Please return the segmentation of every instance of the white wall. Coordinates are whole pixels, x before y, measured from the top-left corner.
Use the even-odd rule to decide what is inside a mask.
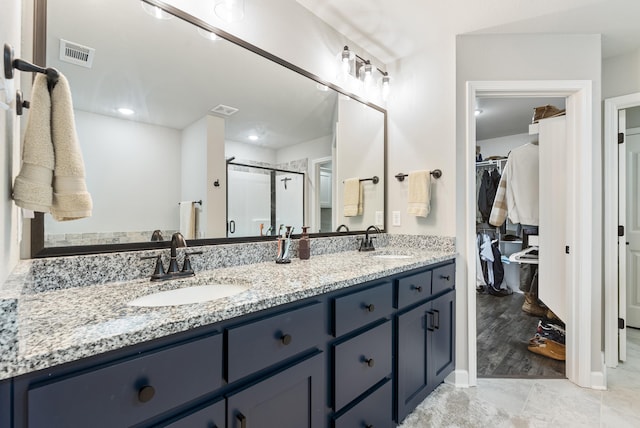
[[[331,135],[328,135],[320,138],[304,142],[277,150],[277,163],[280,164],[305,158],[310,160],[331,156],[332,152],[331,147],[333,139]]]
[[[630,53],[605,59],[602,64],[602,94],[603,99],[640,92],[640,49]]]
[[[235,157],[234,162],[241,162],[249,160],[267,163],[274,166],[277,162],[277,154],[275,150],[268,148],[255,145],[227,140],[225,143],[225,158]]]
[[[0,163],[1,167],[0,182],[0,222],[2,239],[0,243],[0,284],[4,281],[19,259],[20,254],[19,235],[22,220],[18,217],[18,210],[12,201],[11,192],[13,180],[19,171],[20,163],[20,121],[15,112],[15,107],[7,111],[0,109]],[[21,24],[22,16],[20,0],[3,1],[2,11],[0,15],[0,41],[12,44],[14,48],[16,57],[21,57]],[[17,71],[14,79],[15,89],[20,88],[21,77],[29,75]],[[6,101],[4,91],[0,91],[0,101]],[[4,71],[0,78],[1,83],[4,79]]]
[[[87,188],[92,196],[94,206],[91,217],[73,222],[56,222],[49,215],[45,215],[45,230],[50,234],[85,232],[103,232],[178,229],[178,203],[180,199],[180,161],[181,155],[180,132],[172,129],[75,110],[76,126],[85,164]],[[142,180],[149,184],[142,193],[139,187],[130,184]]]
[[[592,80],[593,100],[593,141],[585,143],[585,150],[591,150],[594,162],[593,169],[593,264],[591,268],[592,284],[584,284],[585,292],[591,292],[592,310],[592,368],[592,372],[603,371],[601,352],[602,322],[602,238],[601,97],[601,43],[599,35],[466,35],[457,37],[456,126],[457,168],[464,168],[466,144],[465,134],[466,122],[465,82],[469,81],[496,80]],[[466,344],[469,336],[476,333],[465,331],[468,304],[464,285],[457,294],[458,326],[456,340],[457,350],[456,369],[463,369],[466,365],[468,350]],[[463,232],[466,220],[464,216],[466,205],[464,192],[465,182],[464,174],[458,174],[460,178],[457,186],[458,190],[456,197],[458,210],[456,220],[458,227],[457,242],[458,248],[467,248]],[[458,266],[458,273],[463,274],[466,266]],[[467,279],[461,274],[459,285]]]
[[[207,184],[207,157],[202,155],[207,153],[207,125],[205,117],[188,126],[182,130],[181,141],[181,190],[180,201],[192,201],[203,200],[203,205],[195,205],[198,211],[197,238],[203,238],[206,236],[207,228],[206,221],[208,204],[206,204]]]
[[[521,134],[514,135],[495,138],[477,141],[476,145],[481,147],[481,153],[484,159],[493,156],[508,156],[509,152],[513,149],[533,141],[537,141],[537,135]]]

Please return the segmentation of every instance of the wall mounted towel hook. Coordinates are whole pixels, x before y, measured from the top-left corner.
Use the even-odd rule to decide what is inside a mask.
[[[13,79],[14,75],[13,69],[28,72],[35,72],[45,74],[47,77],[48,88],[50,92],[55,86],[59,78],[59,74],[58,71],[52,68],[44,68],[18,58],[14,58],[14,50],[12,46],[6,43],[4,45],[3,57],[4,65],[4,75],[5,79]]]
[[[442,171],[440,169],[436,169],[430,172],[431,177],[432,175],[435,179],[439,179],[442,175]],[[407,174],[400,173],[395,175],[395,178],[399,181],[401,182],[409,175]]]
[[[26,100],[23,99],[22,91],[20,90],[16,90],[16,114],[20,117],[23,113],[23,109],[28,109],[30,106],[30,102]]]

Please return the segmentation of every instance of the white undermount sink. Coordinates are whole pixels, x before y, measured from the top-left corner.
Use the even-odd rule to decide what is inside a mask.
[[[380,259],[406,259],[413,258],[413,256],[412,255],[400,254],[375,254],[377,255],[372,255],[372,257]]]
[[[205,302],[232,296],[248,290],[250,286],[235,284],[216,284],[208,285],[194,286],[159,292],[143,296],[129,302],[128,305],[142,307],[154,307],[182,305]]]

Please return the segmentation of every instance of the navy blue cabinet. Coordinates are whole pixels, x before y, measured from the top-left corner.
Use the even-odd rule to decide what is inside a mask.
[[[227,398],[227,419],[229,428],[322,428],[325,423],[324,403],[326,378],[324,372],[324,354],[320,353],[293,366],[275,374],[247,388],[230,394]]]
[[[428,300],[421,304],[397,316],[397,389],[396,393],[397,413],[397,421],[401,422],[427,395],[435,389],[454,368],[454,292],[450,291],[445,294],[432,300]]]
[[[305,428],[390,427],[404,419],[454,368],[455,285],[455,263],[444,262],[254,313],[33,373],[0,382],[0,427],[26,428],[87,427],[256,428]]]

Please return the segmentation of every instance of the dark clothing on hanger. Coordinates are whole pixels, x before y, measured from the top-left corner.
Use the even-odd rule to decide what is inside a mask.
[[[488,222],[496,195],[501,176],[497,169],[495,169],[489,173],[489,171],[484,171],[482,176],[480,189],[478,199],[478,206],[484,222]]]

